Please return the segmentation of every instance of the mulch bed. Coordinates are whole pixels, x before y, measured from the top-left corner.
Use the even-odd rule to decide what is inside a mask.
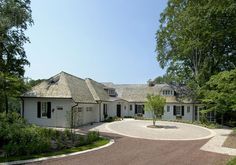
[[[234,148],[236,149],[236,131],[233,132],[228,136],[223,145],[223,147]]]
[[[157,128],[161,129],[159,128],[168,129],[177,129],[177,127],[175,126],[159,125],[149,125],[146,127],[150,128],[154,128],[159,129]]]

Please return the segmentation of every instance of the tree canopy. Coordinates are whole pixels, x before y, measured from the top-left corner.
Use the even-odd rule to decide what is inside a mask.
[[[4,99],[5,106],[0,108],[8,111],[8,97],[14,97],[20,94],[21,91],[24,90],[24,83],[23,78],[25,71],[24,66],[29,64],[28,59],[27,61],[26,53],[23,47],[25,43],[29,42],[29,38],[25,36],[25,30],[34,23],[33,22],[31,15],[30,0],[0,0],[0,90],[1,90],[0,94],[2,99],[1,104]]]
[[[223,114],[229,111],[235,111],[236,113],[236,69],[229,71],[225,71],[211,77],[211,79],[202,87],[201,91],[202,97],[202,101],[205,105],[207,111],[215,111],[221,114]]]
[[[230,70],[236,68],[236,0],[227,0],[223,1],[219,0],[208,0],[204,1],[186,0],[169,0],[168,5],[161,15],[160,23],[160,27],[156,34],[157,45],[156,49],[157,53],[157,60],[162,68],[167,68],[167,74],[180,78],[178,80],[185,84],[194,81],[199,86],[201,86],[210,79],[211,76],[225,70]]]

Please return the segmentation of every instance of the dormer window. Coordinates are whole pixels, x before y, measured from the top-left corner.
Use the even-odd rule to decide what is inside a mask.
[[[162,93],[163,96],[173,96],[174,93],[173,90],[163,90]]]
[[[103,89],[108,93],[109,96],[116,96],[116,93],[114,88],[107,88]]]
[[[115,95],[115,90],[113,89],[108,89],[108,95],[113,96]]]

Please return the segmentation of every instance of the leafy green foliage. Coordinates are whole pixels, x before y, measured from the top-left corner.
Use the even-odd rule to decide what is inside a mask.
[[[147,95],[147,102],[145,104],[145,111],[151,111],[153,116],[153,124],[154,126],[157,118],[157,117],[161,117],[162,114],[163,116],[164,110],[164,106],[166,102],[165,98],[164,98],[159,95]]]
[[[32,80],[28,80],[30,81],[26,84],[29,85],[31,87],[33,87],[39,84],[43,81],[45,81],[45,79],[39,79],[35,80],[31,79]]]
[[[229,71],[225,71],[211,77],[211,79],[207,82],[205,86],[202,87],[201,92],[201,96],[203,97],[202,102],[206,105],[207,111],[215,111],[221,114],[224,114],[229,111],[235,111],[236,113],[236,69]]]
[[[0,21],[0,86],[1,110],[8,112],[9,97],[15,97],[19,95],[25,89],[23,78],[25,70],[24,71],[24,66],[29,64],[26,57],[26,53],[23,47],[25,43],[29,42],[29,38],[25,36],[24,32],[27,28],[33,24],[33,21],[31,15],[30,0],[0,0],[0,16],[1,14]],[[2,105],[4,101],[4,106]]]
[[[3,149],[5,157],[13,156],[37,154],[42,153],[56,151],[84,145],[90,144],[100,139],[99,132],[89,132],[88,135],[77,135],[72,134],[69,130],[61,131],[50,129],[38,127],[34,125],[27,124],[25,120],[21,118],[19,114],[15,113],[0,113],[0,149]]]
[[[50,137],[48,136],[44,136],[43,131],[43,129],[41,129],[35,126],[33,126],[26,124],[25,120],[20,117],[17,113],[9,113],[8,115],[4,114],[0,114],[0,139],[1,143],[0,147],[2,147],[5,153],[5,156],[16,155],[28,155],[32,153],[38,153],[48,151],[50,146]]]
[[[232,158],[228,163],[227,161],[227,165],[235,165],[236,163],[236,157]]]
[[[227,0],[225,1],[215,0],[197,1],[191,0],[170,0],[167,7],[161,15],[160,23],[160,27],[156,34],[157,44],[156,50],[157,52],[157,60],[162,68],[167,68],[167,73],[172,77],[179,81],[182,84],[195,83],[199,86],[201,86],[208,81],[211,75],[218,73],[221,71],[233,69],[236,65],[236,12],[236,4],[235,0]]]
[[[89,131],[87,135],[86,142],[87,144],[91,144],[92,142],[96,141],[100,138],[99,135],[100,137],[99,132],[94,131],[90,131],[90,133]]]

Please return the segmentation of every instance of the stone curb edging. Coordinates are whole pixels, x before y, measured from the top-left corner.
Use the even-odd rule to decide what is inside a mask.
[[[0,165],[6,165],[21,164],[30,163],[35,162],[48,160],[52,159],[61,158],[69,156],[79,155],[85,153],[89,152],[94,151],[108,147],[115,143],[114,139],[110,139],[110,142],[105,145],[95,148],[83,151],[75,152],[67,154],[63,154],[55,156],[44,157],[40,158],[33,159],[23,160],[8,162],[0,163]]]
[[[187,141],[200,140],[209,139],[215,136],[216,134],[217,133],[212,130],[201,126],[185,123],[179,123],[181,124],[188,125],[192,125],[190,126],[201,128],[206,130],[210,132],[210,135],[198,138],[180,139],[170,139],[164,138],[166,139],[162,138],[156,139],[151,138],[147,138],[136,136],[129,135],[122,133],[116,131],[110,128],[109,129],[109,125],[115,124],[112,122],[105,125],[105,127],[106,129],[112,133],[113,133],[129,137],[134,138],[142,139],[153,140],[168,141]],[[123,120],[123,122],[129,121],[131,120]],[[120,122],[119,120],[118,122]]]
[[[232,156],[236,156],[236,149],[233,148],[223,147],[223,145],[228,136],[232,131],[233,130],[220,129],[222,130],[218,129],[215,131],[217,132],[216,136],[211,139],[199,149],[201,150],[211,152],[222,154],[224,154]]]

